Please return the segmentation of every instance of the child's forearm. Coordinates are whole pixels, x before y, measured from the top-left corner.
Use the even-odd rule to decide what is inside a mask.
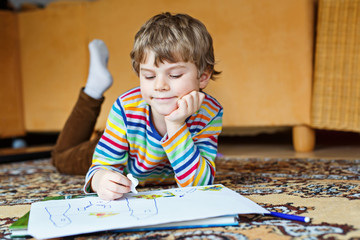
[[[216,138],[209,138],[204,141],[199,141],[195,143],[185,123],[177,132],[176,134],[166,140],[163,145],[168,158],[174,170],[176,180],[181,187],[197,185],[207,185],[213,183],[215,172],[215,167],[214,160],[216,156],[217,142]]]

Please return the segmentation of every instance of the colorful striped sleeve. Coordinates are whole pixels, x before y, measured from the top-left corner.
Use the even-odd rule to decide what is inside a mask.
[[[215,164],[215,160],[217,152],[218,137],[222,129],[222,119],[223,111],[222,107],[208,98],[208,100],[204,102],[197,116],[192,116],[193,121],[191,126],[185,123],[177,132],[177,133],[168,139],[165,135],[162,142],[162,145],[173,168],[175,175],[175,180],[180,187],[203,185],[209,185],[213,183],[216,171]],[[191,131],[191,129],[196,129],[196,132]]]
[[[120,98],[118,98],[113,105],[111,109],[107,120],[106,127],[95,149],[93,157],[92,164],[86,176],[85,181],[84,191],[87,193],[91,192],[90,183],[92,176],[100,169],[104,169],[116,171],[122,173],[127,164],[128,154],[128,143],[126,137],[126,120],[123,109],[120,102]]]

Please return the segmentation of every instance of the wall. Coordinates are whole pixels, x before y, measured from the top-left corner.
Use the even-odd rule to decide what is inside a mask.
[[[0,27],[1,31],[0,44],[0,116],[0,138],[20,136],[24,135],[25,131],[24,125],[23,114],[22,94],[20,68],[20,61],[19,38],[17,16],[11,12],[7,11],[0,11]]]
[[[130,88],[138,85],[137,77],[132,71],[129,57],[135,33],[146,20],[156,14],[166,11],[187,13],[199,19],[206,25],[214,40],[215,55],[218,62],[216,68],[223,72],[221,78],[210,84],[206,91],[215,96],[225,108],[224,125],[231,127],[238,126],[248,127],[257,126],[291,126],[310,123],[310,110],[314,30],[314,0],[295,1],[281,0],[274,1],[264,0],[232,0],[222,1],[218,0],[178,1],[159,0],[145,1],[100,0],[88,2],[56,3],[50,4],[47,8],[29,12],[19,13],[20,42],[21,50],[21,67],[23,86],[25,124],[27,131],[57,131],[61,129],[77,97],[79,91],[86,81],[89,58],[87,44],[94,38],[104,39],[110,51],[109,68],[114,78],[114,85],[106,94],[106,100],[97,127],[103,127],[111,105],[118,95]]]

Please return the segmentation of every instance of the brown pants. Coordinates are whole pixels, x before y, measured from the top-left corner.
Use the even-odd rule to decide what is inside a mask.
[[[100,138],[100,134],[94,138],[90,139],[94,131],[94,127],[96,123],[98,115],[99,115],[104,98],[99,100],[90,97],[84,93],[82,88],[78,99],[64,127],[57,140],[57,142],[52,152],[52,163],[60,173],[85,175],[91,165],[93,152]]]

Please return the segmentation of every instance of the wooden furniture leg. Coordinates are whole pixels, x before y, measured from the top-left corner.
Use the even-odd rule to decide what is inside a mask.
[[[293,127],[292,135],[293,139],[293,145],[296,152],[308,152],[313,151],[313,150],[315,146],[315,130],[310,127],[306,125],[298,125]]]

